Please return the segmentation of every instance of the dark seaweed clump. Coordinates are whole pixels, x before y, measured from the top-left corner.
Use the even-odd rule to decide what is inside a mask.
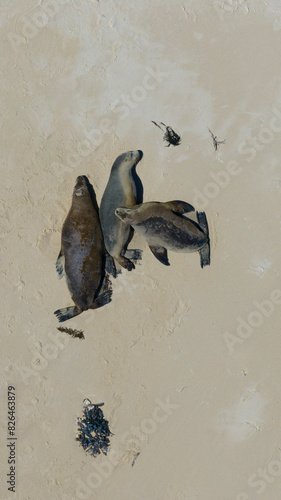
[[[171,127],[167,126],[166,128],[166,132],[163,139],[164,140],[168,142],[167,148],[168,147],[172,144],[173,146],[177,146],[180,144],[181,140],[181,138]]]
[[[168,143],[167,146],[168,148],[171,144],[174,146],[178,146],[181,142],[181,137],[169,126],[167,126],[162,122],[161,121],[160,125],[153,121],[151,122],[154,124],[163,131],[162,127],[160,126],[161,125],[163,125],[165,128],[165,133],[163,139],[165,141]]]
[[[109,423],[104,417],[103,412],[100,407],[105,403],[97,404],[91,404],[90,400],[86,399],[84,402],[83,417],[77,419],[78,428],[78,432],[76,439],[84,449],[87,452],[94,456],[100,455],[101,451],[106,456],[110,445],[110,441],[109,438],[112,434],[109,428]]]

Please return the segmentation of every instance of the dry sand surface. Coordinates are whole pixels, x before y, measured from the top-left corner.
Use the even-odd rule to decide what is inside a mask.
[[[281,1],[252,0],[158,0],[153,1],[73,0],[0,0],[1,36],[1,167],[2,316],[1,383],[1,500],[61,500],[84,499],[115,500],[279,500],[281,495],[281,367],[280,332],[281,296],[280,168],[281,158]],[[62,325],[84,330],[85,340],[74,339],[57,331],[58,323],[53,311],[72,304],[65,280],[58,281],[54,267],[59,250],[62,225],[70,206],[76,176],[87,175],[100,202],[114,159],[124,151],[140,149],[145,154],[136,168],[144,186],[144,201],[182,199],[207,212],[211,242],[211,266],[201,269],[199,255],[170,253],[170,268],[155,260],[144,239],[135,235],[130,247],[143,249],[143,260],[132,273],[124,270],[113,283],[113,302],[97,311],[88,311]],[[91,458],[76,441],[76,418],[82,415],[84,397],[96,403],[104,402],[103,410],[113,434],[109,454]],[[16,493],[8,492],[7,386],[16,388]],[[163,134],[150,120],[170,124],[183,139],[178,147],[164,147]],[[208,126],[220,140],[227,139],[215,152]]]

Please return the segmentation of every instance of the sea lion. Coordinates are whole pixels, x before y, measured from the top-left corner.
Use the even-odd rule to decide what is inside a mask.
[[[110,302],[111,300],[112,291],[108,289],[109,285],[109,280],[105,276],[105,249],[103,239],[97,208],[94,204],[95,202],[91,195],[89,181],[84,175],[77,178],[73,193],[72,201],[72,205],[63,225],[61,241],[61,249],[56,264],[56,268],[59,280],[65,272],[67,285],[73,301],[75,305],[57,310],[54,314],[58,317],[59,321],[62,322],[74,317],[86,310],[91,309],[96,309]]]
[[[123,224],[115,214],[116,208],[120,206],[131,206],[136,204],[137,191],[135,181],[133,177],[132,171],[142,157],[141,151],[129,151],[118,156],[111,169],[111,173],[100,204],[100,220],[104,238],[105,246],[109,254],[123,267],[130,271],[135,267],[133,262],[129,259],[137,260],[141,259],[142,250],[127,250],[127,246],[131,239],[133,231],[130,225]]]
[[[210,247],[208,225],[205,212],[196,212],[198,223],[182,215],[185,213],[194,211],[194,207],[186,202],[176,200],[164,203],[156,202],[149,202],[129,208],[118,207],[115,212],[125,225],[130,225],[140,234],[145,237],[152,252],[158,260],[165,265],[169,265],[167,249],[179,252],[191,252],[200,251],[201,268],[210,264]]]

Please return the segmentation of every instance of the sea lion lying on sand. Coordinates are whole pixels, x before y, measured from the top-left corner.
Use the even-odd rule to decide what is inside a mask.
[[[74,317],[89,309],[96,309],[110,303],[112,292],[109,288],[110,281],[105,276],[105,265],[109,269],[113,263],[110,263],[111,257],[106,255],[102,233],[97,208],[90,193],[90,186],[88,180],[85,176],[79,176],[76,181],[76,184],[74,188],[71,207],[63,225],[61,241],[61,249],[56,264],[56,270],[60,279],[65,273],[67,285],[73,301],[75,305],[57,310],[54,314],[58,317],[59,321],[62,322]]]
[[[207,220],[205,212],[196,212],[198,223],[182,215],[195,209],[188,203],[176,200],[164,203],[156,202],[148,202],[128,208],[119,207],[115,210],[115,214],[120,218],[125,225],[129,225],[134,228],[137,232],[146,238],[149,247],[157,259],[165,265],[169,265],[167,249],[178,252],[200,252],[201,268],[210,264],[210,246],[208,226]]]
[[[100,219],[106,248],[109,254],[123,267],[130,271],[135,267],[133,262],[129,259],[136,260],[141,259],[142,250],[127,250],[127,246],[131,239],[133,231],[130,225],[124,225],[115,214],[116,208],[120,206],[131,206],[136,204],[137,191],[135,182],[132,174],[132,170],[140,160],[142,156],[141,151],[129,151],[118,156],[112,167],[109,179],[100,204]]]

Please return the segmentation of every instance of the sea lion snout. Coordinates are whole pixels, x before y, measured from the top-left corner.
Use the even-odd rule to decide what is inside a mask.
[[[78,176],[76,180],[75,189],[86,185],[86,181],[84,176]]]
[[[135,150],[137,151],[132,151],[131,154],[132,154],[132,158],[135,162],[136,164],[141,160],[143,156],[143,152],[140,150]]]
[[[141,160],[142,156],[142,152],[139,150],[135,150],[137,151],[132,151],[128,152],[128,160],[130,160],[135,164],[136,164]]]
[[[129,151],[125,153],[124,153],[117,158],[118,164],[123,161],[124,163],[124,167],[126,164],[126,167],[132,167],[133,165],[137,165],[137,164],[141,159],[143,155],[141,151],[140,150],[136,150],[134,151]]]
[[[115,215],[121,219],[124,223],[129,223],[128,218],[129,213],[130,215],[130,210],[122,207],[118,207],[115,211]]]
[[[74,188],[74,192],[76,196],[83,196],[83,194],[87,191],[87,187],[86,180],[84,176],[78,176],[76,180],[76,183]]]

